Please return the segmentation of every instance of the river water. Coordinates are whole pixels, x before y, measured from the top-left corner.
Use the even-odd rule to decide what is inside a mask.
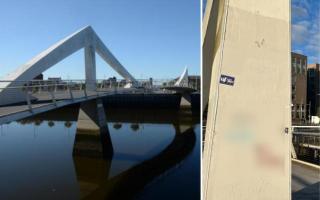
[[[74,106],[61,109],[26,119],[0,126],[0,199],[132,199],[143,200],[150,199],[154,200],[161,199],[200,199],[200,128],[198,115],[192,114],[191,110],[160,110],[108,109],[106,113],[108,129],[102,132],[83,130],[79,130],[77,119],[79,107]],[[111,139],[111,144],[105,139],[104,134]]]

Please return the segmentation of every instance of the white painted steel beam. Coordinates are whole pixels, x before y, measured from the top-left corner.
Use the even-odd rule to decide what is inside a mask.
[[[174,85],[174,86],[187,87],[189,86],[188,71],[187,67],[186,66],[183,72],[180,76],[179,78]]]
[[[96,89],[96,65],[95,52],[95,48],[93,45],[89,45],[84,48],[85,66],[86,85],[86,90],[93,91]]]
[[[19,102],[25,100],[24,94],[18,89],[6,89],[10,87],[21,86],[25,83],[19,81],[31,80],[51,67],[72,54],[82,48],[85,48],[85,64],[86,78],[88,89],[94,90],[95,88],[96,75],[95,58],[95,51],[116,71],[124,78],[128,81],[132,81],[133,85],[137,84],[136,79],[129,73],[106,47],[98,36],[90,26],[87,26],[63,39],[39,54],[15,71],[9,74],[4,80],[13,81],[15,82],[0,82],[0,105]]]

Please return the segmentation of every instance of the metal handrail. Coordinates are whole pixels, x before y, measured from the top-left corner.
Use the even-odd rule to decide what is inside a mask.
[[[62,79],[60,80],[13,80],[15,81],[9,80],[0,80],[0,83],[32,83],[30,84],[37,83],[37,84],[44,83],[61,83],[59,82],[68,83],[80,82],[82,83],[87,82],[86,80],[82,79]],[[175,81],[175,79],[137,79],[137,81],[141,84],[150,84],[150,83],[155,86],[169,86],[174,85]],[[191,83],[190,81],[187,86],[187,87],[198,88],[200,88],[201,82],[202,81],[198,80],[196,81]],[[113,83],[114,81],[111,79],[97,79],[97,80],[93,82],[98,83],[106,83],[110,82]],[[115,82],[127,83],[132,83],[132,81],[124,79],[115,79]]]
[[[319,130],[318,132],[320,135],[320,126],[315,125],[313,126],[292,126],[292,131],[294,132],[295,130],[299,130],[303,132],[303,131],[306,132],[310,131]]]

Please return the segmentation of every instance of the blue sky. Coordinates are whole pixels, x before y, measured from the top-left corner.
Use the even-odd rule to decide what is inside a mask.
[[[61,39],[87,25],[91,25],[102,40],[125,67],[137,78],[170,78],[178,76],[182,73],[184,67],[188,66],[189,74],[200,74],[200,1],[194,0],[88,0],[56,0],[52,1],[32,0],[25,1],[9,0],[0,2],[0,23],[1,29],[0,36],[0,78],[4,76],[29,60]],[[60,76],[65,79],[84,78],[84,65],[83,50],[80,50],[56,65],[44,73],[46,77]],[[97,78],[105,78],[117,75],[97,54]]]
[[[308,63],[320,63],[320,0],[292,0],[292,43],[292,51],[303,54],[308,56]]]

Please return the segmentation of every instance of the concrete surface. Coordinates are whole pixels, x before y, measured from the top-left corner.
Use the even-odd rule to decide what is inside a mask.
[[[320,170],[300,163],[294,162],[292,162],[292,200],[319,200],[320,198]]]
[[[203,157],[203,200],[289,200],[291,191],[289,183],[291,174],[290,164],[291,134],[286,134],[285,130],[291,126],[291,98],[290,29],[290,0],[285,0],[217,0],[208,2],[213,10],[209,13],[205,13],[207,28],[204,28],[203,58],[204,68],[203,73],[208,73],[211,66],[212,75],[206,74],[202,77],[205,83],[210,83],[206,78],[211,78],[210,89],[204,88],[204,92],[209,92],[209,103]],[[207,94],[203,94],[203,100],[207,99]],[[223,82],[227,76],[229,82]]]

